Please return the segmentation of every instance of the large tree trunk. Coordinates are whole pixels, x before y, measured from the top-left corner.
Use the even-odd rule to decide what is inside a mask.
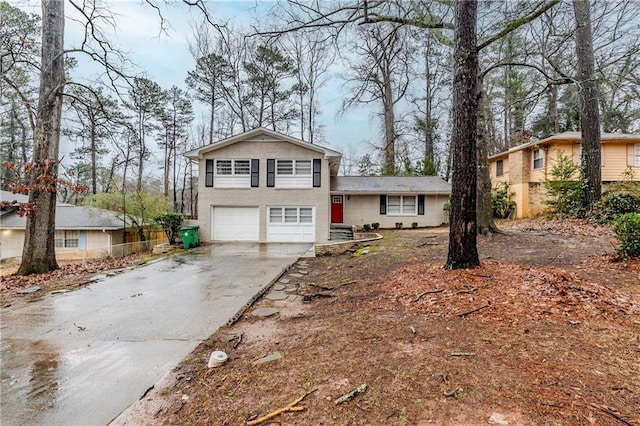
[[[17,273],[23,275],[47,272],[58,268],[55,253],[55,233],[56,187],[58,171],[58,157],[63,93],[65,80],[63,47],[64,43],[64,2],[57,0],[42,0],[42,33],[41,66],[38,107],[34,138],[34,168],[30,174],[30,184],[29,201],[36,210],[27,217],[22,262]]]
[[[594,79],[594,60],[590,14],[588,0],[574,0],[573,4],[577,24],[576,37],[576,48],[578,63],[578,78],[580,86],[580,119],[582,138],[582,173],[581,198],[583,210],[587,212],[595,202],[599,200],[601,195],[601,145],[600,122],[597,85]]]
[[[493,218],[493,214],[491,202],[491,184],[489,167],[488,162],[488,140],[486,137],[486,125],[482,78],[480,75],[478,78],[478,93],[477,97],[478,101],[478,118],[477,151],[477,192],[477,228],[479,234],[485,234],[499,231]]]
[[[448,256],[445,269],[457,269],[477,267],[480,263],[476,243],[477,232],[476,213],[476,193],[477,177],[475,168],[476,162],[477,114],[478,110],[477,95],[478,57],[476,38],[477,4],[475,0],[457,0],[455,7],[454,87],[453,94],[453,117],[452,142],[454,155],[453,162],[449,241]]]

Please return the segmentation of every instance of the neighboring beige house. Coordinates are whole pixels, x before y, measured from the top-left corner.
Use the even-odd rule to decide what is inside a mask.
[[[450,194],[450,185],[438,177],[337,177],[342,154],[336,151],[262,128],[258,128],[185,153],[186,157],[199,164],[198,208],[198,222],[200,226],[200,240],[205,241],[307,242],[329,241],[331,225],[362,225],[377,222],[383,227],[393,227],[397,221],[408,227],[415,221],[420,226],[437,226],[446,221],[443,208]]]
[[[501,153],[489,157],[490,175],[493,189],[503,188],[507,183],[509,192],[513,193],[512,199],[516,204],[516,218],[529,217],[545,210],[546,191],[544,187],[544,180],[549,178],[559,152],[573,159],[575,164],[579,164],[581,156],[581,134],[577,132],[565,132],[548,138],[523,144]],[[602,133],[601,138],[601,171],[603,184],[629,179],[640,182],[640,135]]]
[[[56,258],[62,260],[97,258],[111,255],[113,246],[124,243],[123,221],[113,212],[106,210],[89,207],[80,207],[67,204],[57,204],[56,209],[56,225],[55,234]],[[26,218],[18,215],[16,206],[8,206],[0,209],[0,259],[21,257],[23,248],[26,225]],[[5,191],[0,191],[0,200],[4,202],[10,202],[15,201],[22,203],[29,201],[26,196]]]

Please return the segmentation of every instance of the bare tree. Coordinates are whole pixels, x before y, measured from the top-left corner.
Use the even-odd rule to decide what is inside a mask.
[[[327,83],[327,72],[335,56],[325,38],[322,31],[300,31],[281,40],[283,48],[289,53],[294,62],[296,83],[293,89],[294,93],[297,97],[297,104],[299,110],[300,138],[311,143],[315,142],[318,135],[318,127],[317,116],[319,115],[318,92]]]
[[[349,96],[343,101],[343,110],[358,104],[367,104],[374,103],[380,105],[384,131],[383,146],[384,159],[383,164],[383,175],[394,175],[396,171],[396,152],[395,148],[397,136],[395,110],[397,104],[404,99],[410,84],[409,70],[412,56],[410,52],[406,28],[399,27],[393,24],[381,23],[361,28],[357,31],[356,53],[360,56],[358,62],[351,65],[352,74],[347,77],[347,85],[351,87]]]

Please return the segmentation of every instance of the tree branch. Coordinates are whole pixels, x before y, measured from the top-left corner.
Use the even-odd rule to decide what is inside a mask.
[[[513,21],[508,22],[503,30],[485,40],[477,46],[477,50],[479,51],[524,25],[531,22],[551,8],[560,3],[561,0],[552,0],[547,3],[543,0],[536,8],[538,9],[528,15]]]

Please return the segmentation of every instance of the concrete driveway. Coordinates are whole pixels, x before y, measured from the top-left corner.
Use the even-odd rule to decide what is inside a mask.
[[[203,340],[224,324],[258,292],[311,247],[307,244],[234,244],[207,246],[111,277],[74,292],[50,296],[41,301],[3,310],[0,314],[1,354],[0,422],[3,426],[14,425],[106,425],[175,366]]]

